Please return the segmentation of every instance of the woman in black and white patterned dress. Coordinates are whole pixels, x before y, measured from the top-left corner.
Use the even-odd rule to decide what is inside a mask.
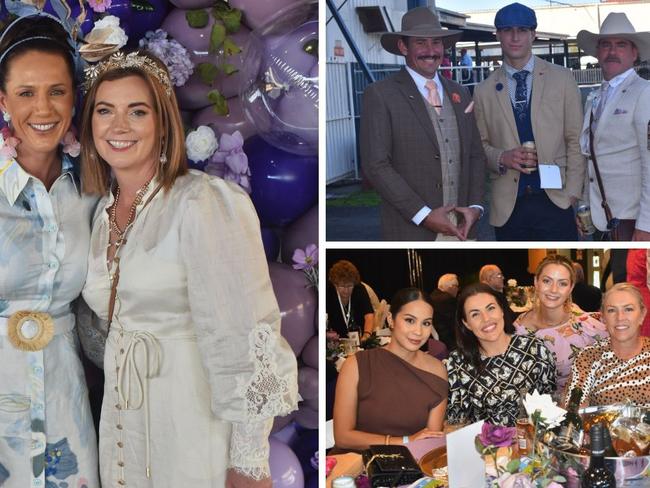
[[[458,300],[456,331],[458,350],[452,352],[447,362],[449,389],[448,395],[447,422],[453,424],[483,420],[500,425],[514,425],[519,411],[519,400],[522,392],[531,393],[535,390],[542,394],[552,392],[555,388],[555,361],[552,354],[540,339],[534,337],[514,335],[514,327],[504,314],[506,306],[502,297],[485,284],[475,283],[463,289]]]

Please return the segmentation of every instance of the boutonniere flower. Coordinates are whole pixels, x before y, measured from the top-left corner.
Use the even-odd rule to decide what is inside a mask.
[[[456,103],[460,103],[461,102],[461,98],[459,94],[457,93],[453,93],[452,96],[452,102]]]
[[[496,85],[496,89],[497,91],[501,91],[503,88],[503,84],[501,83],[497,83]]]

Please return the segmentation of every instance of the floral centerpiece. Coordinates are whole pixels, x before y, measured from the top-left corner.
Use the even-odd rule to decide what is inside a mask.
[[[530,287],[522,286],[518,286],[516,279],[508,279],[506,285],[506,297],[509,303],[510,304],[519,307],[524,307],[528,305],[529,299],[530,294],[528,288]]]
[[[527,393],[524,402],[525,409],[534,428],[533,448],[530,455],[519,457],[517,450],[514,446],[516,437],[516,428],[512,427],[495,426],[487,422],[483,425],[481,433],[475,437],[475,447],[486,462],[486,488],[561,488],[566,479],[554,471],[551,465],[551,460],[545,451],[540,450],[538,446],[545,432],[559,425],[564,418],[566,411],[557,406],[553,401],[550,395],[540,395],[536,390],[532,395]]]

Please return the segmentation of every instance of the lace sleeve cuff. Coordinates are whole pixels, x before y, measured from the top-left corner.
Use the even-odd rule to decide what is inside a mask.
[[[243,423],[233,423],[230,446],[230,467],[242,474],[255,480],[260,480],[270,476],[269,459],[269,443],[268,439],[273,423],[273,419],[268,419],[263,421]]]

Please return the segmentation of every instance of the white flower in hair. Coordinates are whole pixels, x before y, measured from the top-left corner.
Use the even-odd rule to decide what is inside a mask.
[[[190,160],[197,162],[206,160],[211,157],[218,147],[218,141],[212,129],[207,126],[199,126],[197,129],[189,133],[186,138],[187,155]]]
[[[93,37],[94,32],[96,37],[101,37],[102,44],[108,44],[115,45],[119,48],[123,47],[128,42],[128,37],[125,32],[120,26],[120,19],[115,16],[109,15],[95,22],[94,27],[90,34],[86,37]]]

